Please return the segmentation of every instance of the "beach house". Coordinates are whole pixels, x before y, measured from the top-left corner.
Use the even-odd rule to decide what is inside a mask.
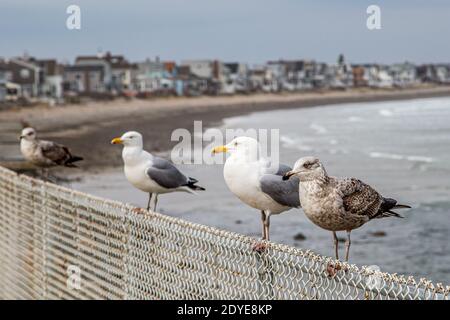
[[[86,84],[84,87],[87,93],[104,93],[106,92],[115,95],[123,93],[126,91],[131,89],[132,75],[132,71],[136,66],[130,63],[121,55],[112,55],[109,51],[104,54],[102,53],[92,56],[78,56],[75,60],[74,68],[67,68],[68,72],[71,73],[79,71],[83,71],[92,75],[93,79],[84,79]],[[90,81],[96,84],[95,85],[91,85]]]
[[[188,66],[191,74],[201,79],[207,79],[207,88],[205,93],[211,95],[215,95],[219,94],[226,93],[226,86],[228,78],[228,71],[223,62],[216,60],[183,60],[180,65],[183,66]]]
[[[248,80],[248,66],[244,63],[233,62],[231,63],[224,63],[224,75],[226,78],[223,84],[221,92],[225,94],[243,93],[247,93],[249,89]]]
[[[209,93],[208,92],[208,84],[212,85],[209,78],[205,78],[191,73],[189,65],[181,65],[176,67],[175,84],[175,91],[178,96],[197,96]]]
[[[277,92],[280,90],[279,81],[275,72],[270,68],[265,65],[254,65],[249,71],[249,87],[250,91],[255,92],[263,92],[267,93],[272,92]]]
[[[32,63],[25,60],[25,58],[19,57],[20,58],[4,59],[0,59],[0,81],[2,84],[3,99],[15,99],[20,97],[29,100],[38,97],[39,91],[39,67]]]
[[[61,102],[63,95],[63,66],[58,63],[56,59],[32,59],[33,63],[39,67],[39,94],[40,98],[49,101],[50,103]]]
[[[171,61],[163,62],[157,57],[153,60],[148,58],[145,61],[136,63],[136,67],[132,73],[132,79],[133,87],[141,96],[162,95],[171,94],[175,88],[174,78],[176,75],[176,63]]]
[[[105,81],[105,68],[100,65],[65,65],[63,73],[63,86],[65,94],[72,94],[93,96],[97,96],[107,93],[108,85],[109,81]]]
[[[389,66],[389,73],[391,76],[393,81],[393,85],[399,87],[406,87],[411,86],[417,83],[418,79],[417,78],[417,70],[416,66],[408,62],[403,63],[395,64]]]

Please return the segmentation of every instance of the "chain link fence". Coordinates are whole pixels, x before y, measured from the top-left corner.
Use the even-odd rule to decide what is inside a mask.
[[[255,239],[241,235],[151,212],[118,202],[103,199],[21,175],[0,167],[0,298],[5,299],[449,299],[449,288],[426,280],[383,273],[373,269],[337,262],[333,259],[288,246],[272,243],[265,243],[266,249],[254,251]]]

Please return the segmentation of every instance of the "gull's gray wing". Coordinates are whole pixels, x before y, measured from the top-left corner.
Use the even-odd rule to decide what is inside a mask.
[[[380,207],[383,201],[383,197],[375,190],[370,186],[359,180],[354,178],[346,178],[340,179],[332,178],[335,180],[336,186],[342,195],[344,209],[348,212],[352,214],[368,216],[370,218],[376,217],[379,212]]]
[[[38,148],[40,148],[43,156],[47,159],[54,162],[56,164],[60,165],[64,165],[66,162],[68,160],[72,157],[68,148],[64,146],[51,141],[40,140],[38,144]]]
[[[146,169],[146,174],[153,180],[158,184],[163,187],[168,189],[177,188],[181,186],[187,185],[189,181],[187,177],[183,174],[170,162],[162,158],[154,157],[152,161],[152,165]]]
[[[264,174],[260,179],[260,186],[262,191],[268,195],[275,201],[280,204],[291,207],[300,207],[299,192],[299,179],[296,177],[292,177],[288,180],[282,180],[282,177],[286,172],[291,170],[290,166],[282,165],[281,163],[276,174]]]

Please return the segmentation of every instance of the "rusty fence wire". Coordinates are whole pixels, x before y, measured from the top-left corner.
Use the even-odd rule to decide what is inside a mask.
[[[425,280],[385,273],[367,268],[338,262],[333,259],[285,245],[267,243],[264,251],[253,250],[255,239],[242,235],[139,209],[130,205],[100,198],[18,174],[0,167],[0,299],[7,299],[448,299],[450,288]]]

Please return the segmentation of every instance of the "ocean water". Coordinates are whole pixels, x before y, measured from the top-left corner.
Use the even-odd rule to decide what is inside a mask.
[[[412,206],[412,210],[401,210],[406,219],[387,218],[375,220],[352,232],[352,242],[350,262],[362,265],[377,265],[384,271],[423,277],[450,285],[450,98],[431,98],[402,101],[342,104],[319,107],[261,112],[225,119],[222,128],[260,128],[280,130],[280,158],[282,162],[291,165],[300,157],[310,155],[319,156],[330,175],[356,177],[375,187],[381,194]],[[181,169],[190,176],[196,177],[207,191],[197,196],[183,193],[159,196],[159,211],[188,220],[254,236],[260,237],[260,215],[257,210],[247,207],[229,192],[222,177],[222,165],[181,165]],[[324,255],[333,256],[332,234],[315,226],[307,219],[301,210],[293,209],[278,216],[274,216],[271,221],[271,240],[311,250]],[[79,181],[71,183],[71,187],[106,197],[145,207],[147,199],[145,194],[132,188],[124,178],[122,168],[89,176],[85,176]],[[340,242],[341,257],[344,253],[344,244]]]

